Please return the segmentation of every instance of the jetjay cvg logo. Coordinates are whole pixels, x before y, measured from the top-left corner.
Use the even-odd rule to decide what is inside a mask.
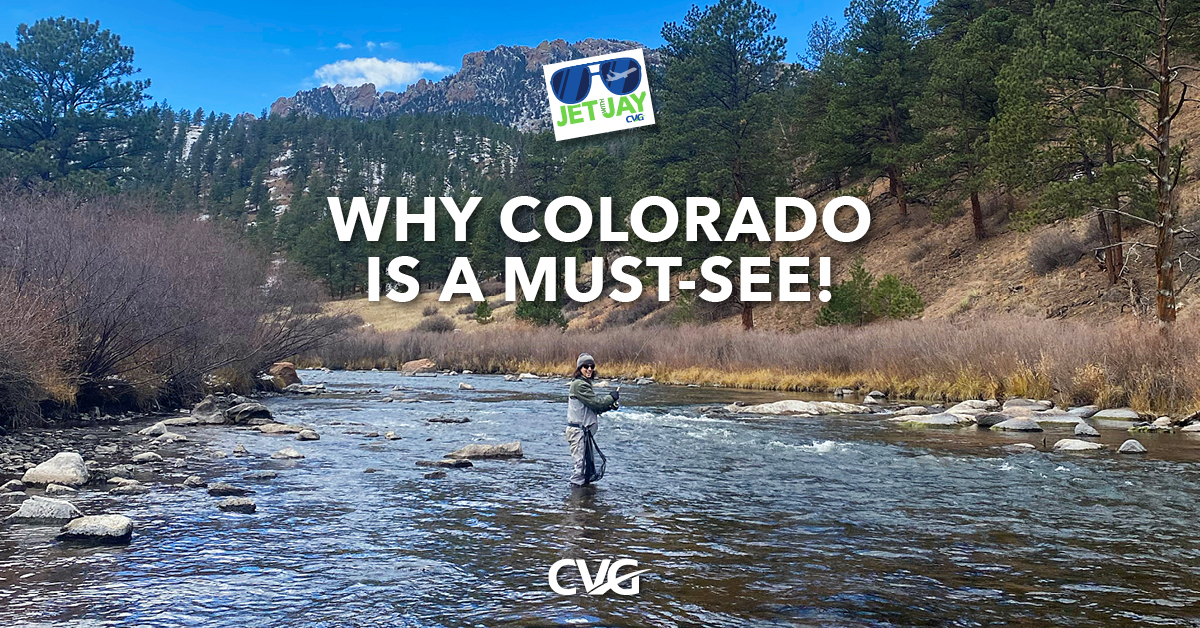
[[[639,576],[649,570],[645,569],[619,574],[622,568],[635,568],[639,565],[635,559],[619,559],[614,562],[610,559],[603,559],[598,566],[594,577],[584,559],[563,559],[554,563],[549,569],[548,578],[550,588],[559,595],[569,596],[578,594],[579,586],[564,586],[560,580],[560,572],[571,567],[577,568],[584,593],[591,596],[600,596],[610,592],[626,596],[637,595],[640,591],[640,581]]]
[[[556,140],[564,140],[654,124],[654,116],[646,72],[643,49],[620,52],[546,65],[544,70]]]

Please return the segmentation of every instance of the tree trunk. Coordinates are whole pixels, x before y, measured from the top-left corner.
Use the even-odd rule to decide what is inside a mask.
[[[900,179],[899,172],[895,166],[888,166],[886,170],[886,174],[889,180],[889,187],[890,191],[897,201],[900,214],[902,218],[907,218],[907,203],[904,194],[904,188],[903,183]]]
[[[970,195],[971,210],[974,229],[974,235],[977,240],[982,240],[986,238],[986,233],[984,227],[984,223],[981,209],[981,205],[977,191],[972,191]]]
[[[1173,243],[1174,211],[1170,148],[1171,105],[1170,90],[1172,79],[1169,66],[1169,40],[1171,23],[1168,8],[1169,0],[1158,0],[1158,44],[1157,63],[1158,101],[1155,134],[1157,158],[1156,173],[1157,218],[1155,260],[1157,283],[1156,299],[1157,315],[1165,333],[1176,317],[1176,303],[1173,272]]]
[[[754,326],[753,315],[753,303],[743,302],[742,307],[741,317],[743,329],[744,331],[748,331],[752,330]]]
[[[1107,278],[1110,285],[1117,283],[1117,277],[1118,269],[1115,263],[1113,252],[1112,241],[1105,212],[1101,211],[1097,213],[1098,225],[1101,237],[1101,242],[1105,269]]]
[[[1105,264],[1110,285],[1115,285],[1124,264],[1120,220],[1120,216],[1117,212],[1120,208],[1120,198],[1118,193],[1114,192],[1110,197],[1109,204],[1112,213],[1106,217],[1102,211],[1100,219],[1100,226],[1103,244],[1105,248]],[[1108,168],[1116,165],[1114,140],[1110,137],[1106,139],[1105,160]]]

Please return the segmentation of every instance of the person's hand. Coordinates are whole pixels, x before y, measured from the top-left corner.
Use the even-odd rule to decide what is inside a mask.
[[[619,401],[620,392],[619,388],[616,388],[611,394],[612,397],[614,401]]]

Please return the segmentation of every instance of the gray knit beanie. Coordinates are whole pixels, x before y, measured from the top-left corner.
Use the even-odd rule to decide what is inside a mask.
[[[595,361],[592,355],[588,353],[584,352],[579,355],[577,359],[577,368],[580,368],[586,364],[590,364],[594,365]]]

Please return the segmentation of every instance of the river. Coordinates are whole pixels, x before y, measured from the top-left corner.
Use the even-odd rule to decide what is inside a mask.
[[[82,549],[53,543],[53,527],[0,526],[0,621],[17,626],[1022,626],[1200,625],[1200,542],[1196,533],[1200,439],[1182,435],[1138,435],[1150,454],[1122,457],[1110,451],[1128,436],[1119,426],[1100,426],[1110,454],[1008,454],[998,446],[1020,440],[1042,446],[1070,433],[1065,427],[1034,434],[902,429],[876,416],[808,418],[718,418],[699,414],[700,404],[787,399],[775,393],[663,386],[623,387],[623,409],[603,416],[598,441],[608,457],[608,474],[594,490],[570,492],[566,483],[571,459],[564,438],[566,381],[506,382],[496,376],[402,377],[393,372],[301,372],[307,383],[325,382],[333,394],[321,397],[277,397],[266,400],[279,421],[313,425],[323,437],[310,443],[223,427],[178,428],[206,450],[230,451],[240,442],[256,455],[204,461],[205,478],[254,488],[258,511],[251,515],[220,512],[205,492],[158,485],[150,494],[120,497],[85,489],[74,501],[85,513],[116,512],[133,517],[138,529],[130,546]],[[634,559],[643,572],[638,595],[561,596],[548,587],[547,569],[561,558]],[[521,440],[524,460],[477,461],[472,469],[448,469],[445,479],[425,479],[415,461],[436,459],[466,443]],[[306,455],[302,461],[271,461],[268,454],[291,445]],[[396,384],[420,403],[380,403]],[[259,468],[277,470],[277,479],[251,482],[241,476]],[[437,415],[470,417],[466,424],[428,423]],[[399,441],[344,433],[392,430]],[[562,570],[563,586],[579,585],[577,569]],[[460,380],[477,390],[457,391]]]

